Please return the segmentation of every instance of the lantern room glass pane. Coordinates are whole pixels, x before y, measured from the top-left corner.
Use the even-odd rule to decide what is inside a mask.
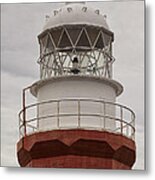
[[[47,42],[46,49],[45,47],[45,52],[48,53],[54,50],[54,47],[52,42],[50,38],[48,36]]]
[[[107,35],[109,34],[103,33],[104,39],[104,43],[107,47],[111,42],[111,36]]]
[[[58,46],[58,47],[63,48],[71,47],[72,46],[68,36],[67,35],[65,31],[64,30],[62,37]]]
[[[100,34],[97,41],[95,45],[96,48],[100,49],[104,48],[104,43],[103,38],[101,32]]]
[[[52,36],[54,42],[56,46],[57,47],[59,40],[60,37],[62,32],[62,28],[57,29],[59,28],[55,29],[54,29],[50,32]]]
[[[85,32],[86,31],[83,31],[77,44],[77,46],[81,46],[84,47],[82,46],[90,47],[89,41]]]
[[[69,35],[71,39],[73,44],[75,45],[75,44],[82,29],[81,27],[77,28],[79,27],[67,27],[67,30]]]
[[[99,33],[99,29],[92,27],[86,27],[86,30],[88,34],[91,41],[92,45],[94,45],[94,43]]]

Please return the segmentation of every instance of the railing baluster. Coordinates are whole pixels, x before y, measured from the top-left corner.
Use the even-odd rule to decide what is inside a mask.
[[[128,124],[127,123],[126,130],[126,134],[128,138],[129,136],[129,128],[130,128]]]
[[[121,135],[123,135],[123,110],[121,106],[120,107],[120,121],[121,125],[120,123],[121,129]]]
[[[23,111],[23,120],[24,132],[24,136],[28,135],[27,134],[26,120],[26,108],[24,108]]]
[[[135,127],[135,118],[133,114],[132,115],[132,119],[131,120],[132,124],[130,125],[132,125],[131,132],[131,137],[134,141],[135,137],[135,133],[133,127]]]
[[[103,101],[103,117],[104,115],[103,120],[103,129],[106,129],[106,116],[105,118],[106,114],[106,105]]]
[[[57,126],[58,130],[60,128],[59,125],[60,127],[60,122],[58,121],[60,121],[59,117],[60,109],[60,101],[58,101],[57,104]]]
[[[23,89],[23,120],[24,132],[24,136],[26,136],[26,113],[25,100],[25,89]]]
[[[19,113],[19,120],[18,124],[19,130],[19,139],[21,136],[21,131],[20,124],[21,120],[20,115]]]
[[[81,112],[80,107],[81,109],[80,104],[80,100],[78,100],[78,128],[80,128],[80,115],[81,117],[80,112]]]
[[[37,131],[39,131],[39,104],[37,104]]]

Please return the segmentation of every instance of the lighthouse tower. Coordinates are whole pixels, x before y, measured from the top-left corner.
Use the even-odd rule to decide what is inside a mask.
[[[126,106],[116,103],[116,97],[122,93],[123,87],[120,83],[112,79],[112,68],[114,60],[112,53],[112,46],[114,39],[114,34],[109,28],[106,21],[106,16],[101,14],[99,10],[90,7],[83,3],[70,3],[59,9],[55,10],[51,16],[47,16],[46,23],[41,33],[38,37],[40,48],[40,57],[38,61],[40,68],[40,80],[29,86],[23,90],[23,108],[19,114],[19,124],[20,138],[17,144],[17,153],[20,166],[25,167],[78,168],[122,169],[131,169],[135,161],[135,143],[134,139],[135,133],[135,115],[133,111]],[[28,91],[36,98],[36,102],[32,104],[26,105],[26,92]]]

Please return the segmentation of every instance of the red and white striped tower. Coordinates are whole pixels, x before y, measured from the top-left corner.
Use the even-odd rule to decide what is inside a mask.
[[[40,46],[40,58],[38,62],[40,66],[40,80],[23,90],[23,108],[19,115],[20,140],[17,144],[17,151],[19,164],[23,167],[80,168],[122,169],[131,169],[135,161],[135,142],[134,140],[135,130],[134,126],[135,118],[134,112],[126,106],[115,103],[116,97],[122,93],[123,89],[122,85],[118,82],[112,79],[112,65],[114,61],[112,54],[112,44],[114,40],[114,35],[107,25],[105,15],[100,14],[100,11],[89,7],[85,4],[72,3],[54,11],[52,17],[47,17],[47,21],[42,32],[38,37]],[[25,94],[28,89],[38,102],[27,106],[25,104]]]

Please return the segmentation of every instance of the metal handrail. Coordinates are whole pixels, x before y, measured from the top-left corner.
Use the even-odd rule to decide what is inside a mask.
[[[126,127],[127,125],[133,128],[135,132],[135,128],[129,123],[128,123],[125,121],[118,118],[113,117],[109,116],[105,116],[98,114],[81,114],[79,115],[84,116],[99,117],[103,117],[111,119],[115,119],[113,120],[117,121],[121,122],[120,121],[126,124],[122,127]],[[26,123],[27,125],[30,121],[31,122],[38,120],[39,121],[41,119],[45,119],[50,118],[57,117],[57,115],[50,115],[46,116],[42,116],[38,118],[33,118],[29,119]],[[67,114],[60,114],[59,117],[63,117],[68,116],[66,117],[73,116],[78,116],[78,114],[71,114],[65,113]],[[115,131],[121,128],[119,127],[115,129]],[[33,127],[31,125],[28,126]],[[35,126],[34,128],[36,129]]]
[[[82,98],[66,98],[62,99],[54,99],[46,101],[44,101],[37,103],[31,104],[27,106],[26,107],[27,110],[28,108],[42,104],[45,104],[53,102],[53,103],[56,102],[71,101],[87,101],[94,102],[98,102],[102,103],[115,105],[123,108],[131,112],[134,116],[135,118],[135,113],[129,108],[126,106],[116,103],[111,102],[98,99],[94,99]],[[20,113],[22,111],[21,109]]]
[[[69,99],[63,98],[65,99],[55,99],[41,102],[29,105],[25,107],[19,113],[19,130],[20,136],[25,136],[35,132],[41,131],[40,130],[37,126],[32,124],[32,123],[36,122],[38,123],[44,119],[45,121],[49,118],[57,118],[57,127],[54,129],[62,129],[67,127],[64,127],[60,126],[60,122],[59,122],[61,117],[77,117],[77,121],[78,125],[74,127],[77,129],[89,129],[89,127],[83,126],[81,125],[82,117],[96,117],[103,118],[102,122],[104,126],[96,127],[95,127],[91,129],[98,130],[107,131],[111,131],[115,133],[119,133],[129,138],[134,139],[135,131],[135,126],[134,128],[135,120],[135,115],[133,111],[127,107],[123,105],[117,104],[119,103],[107,102],[106,101],[99,99],[79,98],[67,98]],[[37,111],[37,116],[29,119],[26,118],[27,113],[26,115],[27,110],[33,108],[37,108],[41,105],[47,104],[52,105],[50,104],[56,103],[57,111],[55,114],[48,114],[44,116],[38,116],[38,112]],[[102,113],[81,113],[81,102],[94,102],[100,103],[104,105],[104,112]],[[63,102],[78,102],[77,105],[77,113],[59,113],[61,112],[60,103],[62,103]],[[119,107],[120,108],[119,117],[114,117],[106,114],[106,106],[109,106],[107,105],[111,105],[115,107]],[[119,126],[114,129],[110,129],[106,128],[105,123],[107,123],[109,119],[119,123]],[[130,113],[130,117],[131,117],[129,120],[124,118],[123,114],[124,110],[126,110]],[[27,131],[27,128],[31,128],[32,130],[29,134]],[[130,128],[131,133],[124,132],[124,131],[126,127],[126,131],[129,131]],[[72,127],[68,126],[68,130]],[[24,133],[23,134],[22,129],[24,129]]]

